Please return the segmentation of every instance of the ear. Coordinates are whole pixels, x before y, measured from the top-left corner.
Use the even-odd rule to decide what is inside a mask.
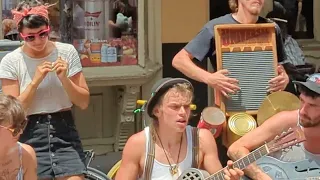
[[[156,105],[153,110],[153,114],[154,116],[159,117],[160,113],[161,109],[160,111],[160,106],[158,105]]]

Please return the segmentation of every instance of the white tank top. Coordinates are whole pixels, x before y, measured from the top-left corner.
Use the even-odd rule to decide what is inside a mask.
[[[155,159],[154,158],[154,162],[151,177],[152,180],[170,180],[172,179],[172,175],[171,175],[169,170],[170,166],[169,164],[165,164],[161,163]],[[187,153],[185,159],[180,163],[179,164],[179,175],[181,175],[181,173],[187,169],[192,167],[192,146],[193,148],[192,139],[192,128],[191,126],[187,126],[186,128],[187,142]],[[146,140],[146,147],[145,145],[146,151],[144,164],[146,164],[147,156],[148,152],[149,138],[150,138],[149,133],[149,127],[147,127],[143,130],[145,130]],[[140,180],[144,179],[144,172],[142,178],[140,178]],[[174,164],[173,164],[171,165],[176,165]]]

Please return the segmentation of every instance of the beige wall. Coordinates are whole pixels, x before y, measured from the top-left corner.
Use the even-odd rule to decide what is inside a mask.
[[[189,41],[197,34],[204,24],[208,22],[210,14],[209,9],[209,0],[162,0],[161,3],[162,13],[161,17],[162,29],[162,43],[184,43]],[[272,9],[272,0],[266,0],[264,8],[262,11],[261,15],[264,16]]]
[[[162,0],[161,3],[162,13],[161,17],[162,29],[162,43],[182,43],[190,41],[199,31],[202,27],[209,19],[209,0]]]

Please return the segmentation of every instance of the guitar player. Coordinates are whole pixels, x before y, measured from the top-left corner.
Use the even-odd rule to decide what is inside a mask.
[[[116,180],[136,180],[137,178],[147,180],[165,180],[178,179],[181,174],[191,167],[203,169],[211,175],[223,168],[219,160],[215,140],[209,130],[205,129],[199,130],[188,125],[188,121],[190,117],[191,113],[190,105],[193,98],[193,87],[188,80],[181,78],[162,78],[152,88],[152,94],[146,105],[146,110],[151,119],[150,125],[140,132],[130,137],[126,144],[123,152],[121,164],[116,176]],[[229,169],[224,171],[225,174],[224,179],[230,179],[234,180],[239,179],[245,173],[237,168],[232,169],[232,161],[228,162]]]
[[[302,127],[306,140],[299,145],[301,146],[293,146],[290,150],[276,152],[270,155],[281,161],[291,163],[306,160],[311,160],[320,166],[320,144],[319,146],[320,137],[320,73],[317,73],[310,75],[306,82],[294,82],[298,87],[300,94],[301,106],[299,110],[289,111],[283,111],[273,116],[267,120],[260,126],[245,135],[230,146],[228,150],[228,156],[234,160],[239,159],[258,147],[272,139],[278,134],[280,134],[291,127],[300,126]],[[271,178],[266,174],[255,164],[252,164],[245,169],[245,175],[255,180],[270,180]],[[295,171],[293,167],[291,171]],[[307,169],[309,167],[303,167]]]

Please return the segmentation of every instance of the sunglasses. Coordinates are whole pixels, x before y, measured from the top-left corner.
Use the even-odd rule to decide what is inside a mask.
[[[24,40],[24,41],[28,42],[32,42],[33,41],[37,38],[43,39],[49,36],[50,27],[48,27],[48,28],[39,32],[35,34],[29,35],[23,35],[21,32],[20,35]]]
[[[3,128],[11,132],[13,136],[14,137],[15,137],[22,132],[23,132],[26,127],[28,123],[28,121],[26,118],[22,123],[15,128],[11,128],[3,126],[0,125],[0,128]]]

